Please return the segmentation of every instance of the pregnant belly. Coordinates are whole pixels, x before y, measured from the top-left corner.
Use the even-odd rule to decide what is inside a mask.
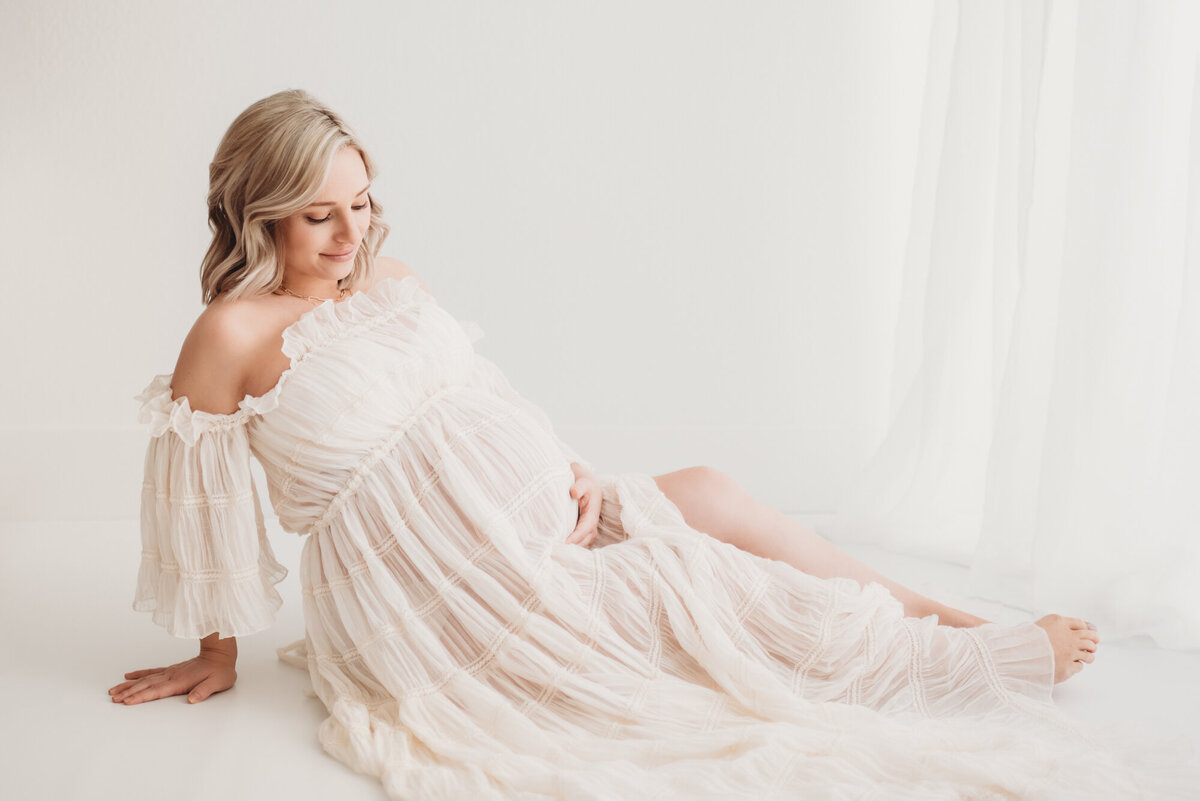
[[[475,529],[480,538],[498,545],[508,542],[539,551],[555,542],[562,542],[577,524],[578,505],[569,492],[575,477],[553,436],[539,424],[538,420],[523,409],[495,396],[467,392],[458,394],[441,415],[440,431],[429,433],[444,440],[440,443],[428,443],[444,455],[438,470],[447,500],[462,508],[464,524]]]

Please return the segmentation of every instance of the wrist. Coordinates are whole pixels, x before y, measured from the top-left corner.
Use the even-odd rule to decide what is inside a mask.
[[[200,640],[200,653],[205,656],[221,658],[234,663],[237,657],[237,645],[235,637],[220,638],[216,632]]]

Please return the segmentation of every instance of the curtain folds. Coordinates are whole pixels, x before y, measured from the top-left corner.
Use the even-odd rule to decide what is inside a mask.
[[[842,536],[971,566],[972,593],[1041,613],[1055,611],[1095,620],[1109,641],[1144,633],[1166,648],[1200,649],[1200,189],[1200,5],[1188,2],[1024,2],[938,4],[935,8],[910,223],[897,315],[888,427],[874,459],[846,495],[835,528]]]

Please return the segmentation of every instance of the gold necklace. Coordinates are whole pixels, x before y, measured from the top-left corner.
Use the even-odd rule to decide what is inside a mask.
[[[301,295],[293,292],[286,287],[280,286],[279,288],[282,292],[295,297],[309,301],[315,305],[319,305],[327,300],[331,300],[335,302],[339,302],[345,298],[347,294],[347,289],[343,288],[339,290],[339,294],[337,298],[324,298],[311,296]],[[278,291],[272,294],[279,294]]]

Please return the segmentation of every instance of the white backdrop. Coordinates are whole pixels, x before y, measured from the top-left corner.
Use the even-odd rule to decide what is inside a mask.
[[[936,4],[910,231],[891,372],[891,422],[882,448],[847,499],[839,522],[856,538],[971,566],[972,594],[1004,600],[1036,612],[1076,610],[1098,624],[1107,641],[1144,633],[1167,648],[1200,649],[1200,541],[1195,537],[1200,511],[1200,95],[1200,5],[1190,0],[1025,0],[1004,3],[942,2]]]
[[[831,511],[846,483],[867,461],[887,422],[887,371],[916,154],[931,8],[930,3],[722,2],[231,2],[182,3],[3,0],[1,33],[0,256],[8,301],[0,322],[5,388],[0,398],[0,520],[134,518],[145,439],[131,399],[155,373],[171,371],[182,339],[199,310],[198,265],[207,241],[204,204],[209,160],[225,128],[248,103],[283,88],[303,87],[341,112],[366,140],[382,170],[374,189],[394,230],[383,252],[410,263],[447,309],[487,331],[479,346],[601,472],[660,472],[702,462],[722,468],[769,502],[794,513]]]

